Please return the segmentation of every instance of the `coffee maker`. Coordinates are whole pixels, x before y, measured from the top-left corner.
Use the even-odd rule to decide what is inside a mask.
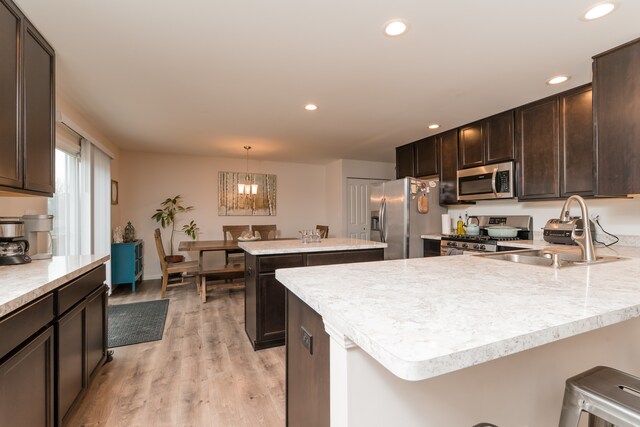
[[[48,259],[52,257],[52,251],[53,243],[51,233],[53,225],[53,215],[23,215],[21,219],[24,223],[24,232],[29,244],[29,248],[28,253],[33,260]]]
[[[24,234],[24,223],[20,218],[8,217],[0,217],[0,265],[7,265],[24,264],[32,261],[28,254],[29,248],[29,242],[23,238]]]

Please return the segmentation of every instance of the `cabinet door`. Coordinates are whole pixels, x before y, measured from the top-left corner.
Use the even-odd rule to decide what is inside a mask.
[[[18,35],[20,28],[20,14],[14,6],[4,0],[0,0],[0,154],[0,185],[22,188],[22,157],[20,139],[18,129],[20,105],[19,91],[18,52]]]
[[[14,427],[54,426],[54,381],[53,366],[54,360],[53,327],[49,327],[33,339],[24,347],[0,365],[0,425]]]
[[[269,340],[284,340],[285,318],[285,287],[275,278],[275,274],[260,274],[259,279],[260,305],[260,315],[259,330],[260,340],[268,341]]]
[[[49,194],[53,194],[55,190],[54,177],[54,164],[55,144],[54,131],[55,105],[54,88],[55,84],[54,67],[54,51],[31,25],[27,23],[24,33],[24,122],[23,128],[25,189]]]
[[[58,381],[57,386],[57,409],[58,425],[63,425],[63,420],[84,389],[87,383],[85,349],[86,349],[85,328],[86,307],[84,301],[59,319],[57,323],[57,333],[56,337],[58,353],[57,366]]]
[[[413,143],[402,146],[396,148],[396,178],[412,177],[415,176],[415,164],[414,144]]]
[[[318,427],[330,425],[330,339],[324,328],[323,318],[291,292],[287,292],[287,313],[286,376],[287,401],[286,408],[287,412],[286,417],[288,426],[311,426]],[[305,331],[312,337],[310,342],[304,338]]]
[[[512,110],[489,118],[484,122],[485,159],[486,164],[501,162],[514,159],[514,113]]]
[[[458,202],[457,197],[457,180],[458,158],[458,133],[456,129],[439,135],[438,136],[440,142],[441,152],[440,194],[440,205],[455,204]]]
[[[90,295],[87,299],[86,306],[86,343],[87,365],[87,374],[91,379],[106,359],[107,349],[107,301],[106,286],[103,286]]]
[[[585,196],[593,195],[594,183],[594,151],[591,84],[565,93],[560,94],[560,117],[561,143],[560,147],[561,171],[561,197],[567,197],[574,194]]]
[[[619,195],[640,193],[640,123],[640,38],[596,57],[593,65],[594,83],[594,100],[597,148],[597,195]]]
[[[461,168],[465,168],[483,165],[485,161],[484,156],[483,133],[483,127],[481,122],[476,123],[460,128],[459,133],[459,164]]]
[[[420,177],[439,174],[439,154],[438,139],[434,136],[417,141],[415,144],[416,170],[415,176]]]
[[[516,110],[516,130],[517,134],[516,145],[519,163],[518,199],[546,199],[559,197],[559,177],[558,154],[559,139],[558,122],[558,97],[553,97],[521,107]]]

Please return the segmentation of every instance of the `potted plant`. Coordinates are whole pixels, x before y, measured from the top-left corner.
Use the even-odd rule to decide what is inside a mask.
[[[170,255],[166,256],[167,262],[180,262],[184,260],[184,256],[180,255],[173,255],[173,241],[176,228],[177,216],[181,213],[187,212],[193,210],[194,206],[182,206],[182,197],[178,195],[172,198],[168,198],[161,203],[161,207],[157,209],[155,213],[151,218],[154,219],[164,228],[171,226],[170,251]],[[190,222],[182,227],[181,231],[190,237],[195,240],[199,229],[194,221],[192,219]]]

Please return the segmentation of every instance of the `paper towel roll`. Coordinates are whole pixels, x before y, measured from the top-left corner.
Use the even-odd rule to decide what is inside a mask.
[[[449,214],[442,214],[442,234],[446,235],[451,234],[451,219]]]

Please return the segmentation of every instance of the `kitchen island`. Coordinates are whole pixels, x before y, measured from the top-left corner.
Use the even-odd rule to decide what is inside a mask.
[[[517,264],[474,256],[453,256],[310,268],[278,270],[275,277],[291,291],[290,305],[304,305],[309,311],[317,313],[330,337],[330,418],[332,426],[400,425],[405,426],[471,426],[481,422],[491,422],[499,426],[555,426],[558,422],[566,378],[597,365],[607,365],[636,375],[640,374],[640,280],[640,257],[589,266],[576,266],[557,269]],[[640,256],[640,248],[619,251],[628,256]],[[600,254],[611,255],[613,251],[599,250]],[[295,326],[290,335],[297,334]]]
[[[245,330],[255,350],[283,345],[285,341],[285,288],[275,279],[275,271],[280,268],[323,265],[342,263],[352,263],[370,261],[378,261],[384,259],[384,243],[347,238],[328,238],[314,243],[304,243],[300,240],[274,240],[239,242],[238,246],[245,251]]]

